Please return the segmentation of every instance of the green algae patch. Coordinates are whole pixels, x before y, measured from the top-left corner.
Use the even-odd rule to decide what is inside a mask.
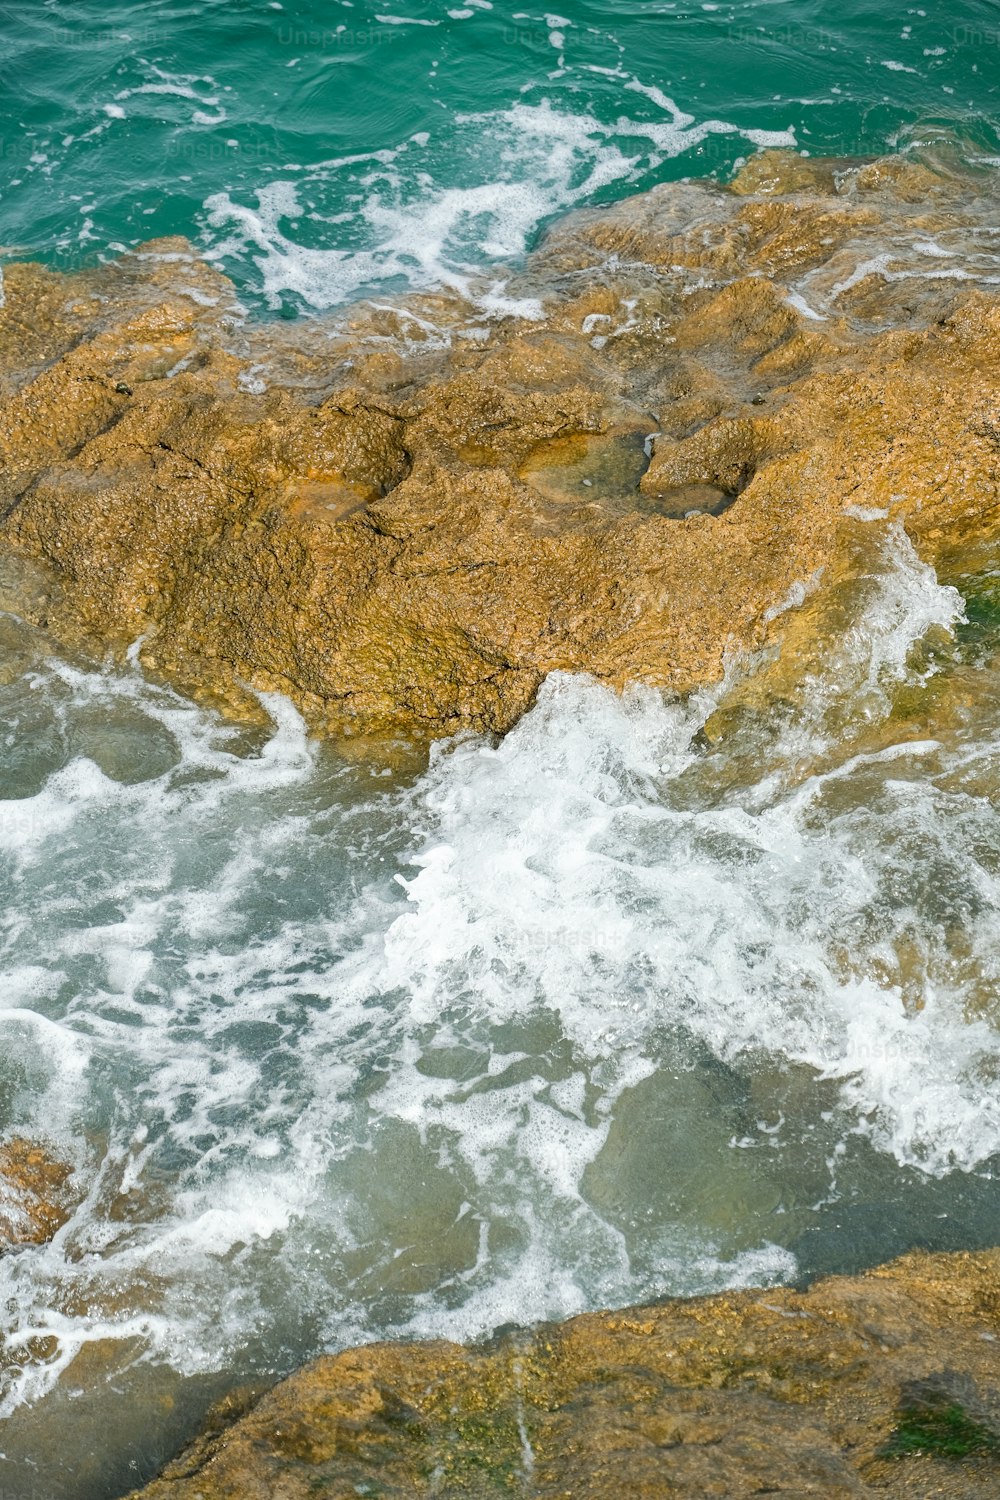
[[[957,1460],[990,1456],[1000,1460],[1000,1435],[990,1423],[979,1419],[958,1400],[950,1397],[947,1391],[921,1388],[911,1393],[910,1398],[898,1409],[896,1425],[884,1451],[886,1457],[903,1457],[921,1455]]]

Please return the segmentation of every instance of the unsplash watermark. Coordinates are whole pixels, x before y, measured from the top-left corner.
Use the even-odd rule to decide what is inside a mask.
[[[169,160],[179,162],[210,162],[243,160],[250,162],[277,161],[282,154],[274,141],[258,141],[242,142],[232,138],[220,139],[217,135],[197,134],[186,134],[171,139],[167,144],[165,154]]]
[[[951,35],[951,41],[958,46],[1000,47],[1000,25],[994,26],[985,26],[965,24],[953,28]]]
[[[39,842],[49,833],[48,820],[43,810],[39,808],[33,798],[0,800],[0,850],[11,847],[22,848]]]
[[[170,33],[159,28],[141,26],[133,30],[116,27],[105,27],[94,30],[85,28],[73,30],[63,27],[54,27],[48,32],[47,41],[61,48],[83,48],[87,50],[107,49],[116,47],[145,48],[169,44],[173,39]]]
[[[837,38],[833,33],[821,27],[787,25],[765,30],[746,25],[736,25],[727,28],[727,39],[747,44],[763,42],[804,49],[822,49],[837,46]]]
[[[0,160],[24,163],[36,162],[41,165],[46,159],[37,139],[29,135],[22,135],[0,138]]]
[[[550,30],[537,25],[504,25],[501,35],[504,46],[525,48],[532,50],[544,50],[550,53],[553,49]]]
[[[300,27],[290,24],[284,24],[278,27],[277,38],[279,45],[310,50],[344,49],[349,50],[360,50],[390,45],[399,39],[397,28],[387,26],[348,27],[343,24],[327,28]]]

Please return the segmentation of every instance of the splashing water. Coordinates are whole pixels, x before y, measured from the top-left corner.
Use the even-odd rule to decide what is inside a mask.
[[[222,1385],[283,1370],[319,1349],[388,1334],[474,1336],[511,1321],[872,1262],[914,1243],[967,1244],[997,1236],[991,1173],[1000,1152],[1000,1084],[996,1062],[1000,831],[990,798],[998,783],[995,694],[965,690],[996,672],[979,632],[972,661],[961,596],[917,560],[903,534],[868,523],[875,561],[857,587],[852,628],[804,671],[784,710],[731,709],[769,664],[737,663],[721,686],[682,703],[645,688],[618,697],[588,678],[551,676],[532,710],[498,746],[472,737],[434,749],[428,769],[412,778],[349,765],[311,742],[289,704],[269,697],[270,735],[234,729],[144,678],[41,659],[28,631],[8,617],[0,856],[5,902],[0,1114],[6,1131],[43,1139],[75,1166],[78,1207],[52,1242],[0,1261],[9,1462],[31,1455],[38,1423],[80,1422],[72,1392],[87,1389],[94,1476],[76,1458],[68,1493],[110,1494],[149,1472],[175,1439],[160,1412],[167,1389],[182,1427]],[[124,1408],[147,1442],[107,1438],[109,1413]]]

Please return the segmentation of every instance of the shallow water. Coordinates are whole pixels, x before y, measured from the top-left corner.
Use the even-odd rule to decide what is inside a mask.
[[[902,534],[858,520],[869,565],[842,602],[852,625],[763,710],[752,692],[774,664],[739,663],[723,686],[683,704],[646,689],[619,698],[587,679],[553,676],[523,722],[498,746],[472,737],[437,749],[419,774],[357,767],[309,740],[290,705],[270,697],[271,732],[236,730],[136,674],[55,660],[10,616],[3,622],[4,814],[0,819],[4,925],[0,1110],[4,1130],[42,1139],[76,1164],[77,1211],[51,1244],[0,1260],[4,1334],[5,1483],[14,1493],[97,1497],[120,1493],[155,1469],[221,1389],[283,1371],[320,1349],[387,1335],[477,1336],[498,1326],[645,1298],[857,1268],[912,1246],[964,1247],[1000,1238],[998,1008],[1000,622],[989,555],[954,564],[971,604],[916,559]]]
[[[369,292],[466,283],[483,266],[496,266],[489,307],[506,308],[505,274],[551,217],[576,204],[619,198],[669,178],[730,174],[736,162],[763,144],[784,144],[812,154],[876,155],[909,146],[940,129],[961,134],[971,158],[1000,158],[996,121],[1000,75],[1000,24],[992,0],[966,0],[962,7],[822,6],[814,0],[567,0],[557,12],[513,9],[490,0],[414,0],[381,8],[348,0],[17,0],[7,7],[0,114],[0,195],[5,253],[70,268],[162,234],[184,233],[232,274],[248,306],[293,316]]]

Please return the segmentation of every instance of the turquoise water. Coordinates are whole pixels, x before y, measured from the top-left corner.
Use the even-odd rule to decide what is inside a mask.
[[[371,0],[165,0],[18,0],[4,7],[0,196],[5,250],[68,268],[158,235],[184,234],[226,266],[252,307],[285,311],[324,308],[368,290],[461,281],[468,268],[516,260],[549,217],[576,203],[621,197],[667,177],[729,173],[737,159],[770,140],[816,154],[878,154],[941,128],[961,134],[971,154],[999,155],[1000,17],[990,0],[908,7],[756,0],[745,3],[566,3],[549,12],[472,0]]]

